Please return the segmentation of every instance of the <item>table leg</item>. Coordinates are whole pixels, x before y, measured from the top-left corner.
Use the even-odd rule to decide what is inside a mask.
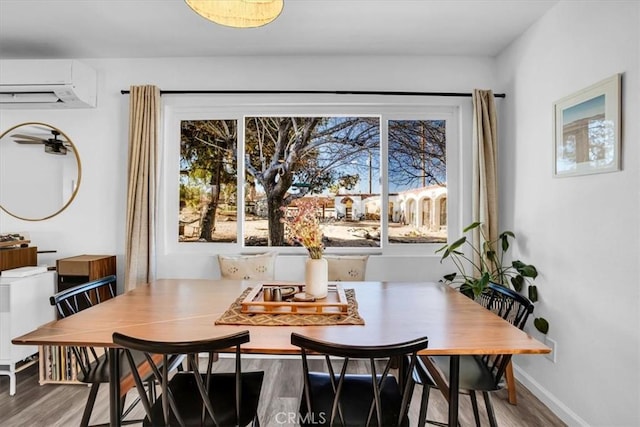
[[[120,381],[116,379],[120,378],[120,363],[119,350],[116,348],[109,348],[109,358],[110,380],[109,386],[110,394],[109,392],[110,408],[110,426],[120,427],[121,423],[120,415],[121,411],[120,404]]]
[[[517,400],[516,383],[513,371],[512,360],[510,360],[506,367],[505,374],[506,381],[507,385],[508,397],[508,402],[512,405],[517,405]]]
[[[459,378],[460,355],[452,355],[450,358],[449,387],[449,403],[448,426],[458,427],[458,422]]]

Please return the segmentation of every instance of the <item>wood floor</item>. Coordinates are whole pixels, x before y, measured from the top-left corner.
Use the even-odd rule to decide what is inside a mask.
[[[9,382],[8,377],[0,375],[0,427],[78,426],[89,390],[85,385],[38,385],[38,365],[34,365],[18,373],[17,395],[8,396]],[[248,358],[243,360],[243,370],[262,370],[266,372],[259,411],[261,425],[266,427],[293,426],[297,424],[286,421],[290,417],[295,417],[301,391],[301,363],[299,359],[288,359]],[[566,426],[525,388],[518,383],[518,406],[508,404],[505,391],[493,394],[493,402],[500,427],[521,426]],[[430,398],[428,420],[447,421],[447,406],[444,399],[437,391],[433,391]],[[108,386],[102,386],[93,413],[92,424],[108,422]],[[473,426],[474,422],[468,397],[462,396],[460,407],[460,426]],[[419,408],[420,387],[416,387],[410,413],[411,422],[414,426]],[[216,364],[219,370],[233,369],[232,360],[223,358]],[[482,425],[488,425],[482,402],[481,405]],[[139,405],[133,418],[139,417],[143,410]]]

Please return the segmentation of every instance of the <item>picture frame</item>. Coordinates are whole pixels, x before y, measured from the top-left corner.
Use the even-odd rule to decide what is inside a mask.
[[[554,134],[553,143],[553,171],[554,177],[562,177],[619,171],[621,163],[620,145],[621,101],[621,74],[616,74],[610,77],[557,101],[553,105]]]

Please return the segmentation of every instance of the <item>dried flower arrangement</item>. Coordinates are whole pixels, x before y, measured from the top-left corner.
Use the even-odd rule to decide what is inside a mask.
[[[300,244],[306,248],[311,259],[321,259],[324,248],[322,241],[323,235],[319,220],[316,215],[318,206],[316,199],[300,201],[297,207],[297,212],[291,216],[287,216],[287,207],[281,207],[285,214],[281,221],[285,224],[285,230],[290,241]]]

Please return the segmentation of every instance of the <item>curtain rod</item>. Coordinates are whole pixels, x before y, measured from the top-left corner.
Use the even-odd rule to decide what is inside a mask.
[[[161,90],[160,95],[187,94],[322,94],[353,95],[384,95],[407,96],[430,96],[453,97],[472,97],[472,93],[450,92],[422,92],[400,91],[339,91],[317,90]],[[505,98],[505,93],[498,93],[494,94],[494,98]],[[121,90],[121,94],[129,94],[130,90]]]

